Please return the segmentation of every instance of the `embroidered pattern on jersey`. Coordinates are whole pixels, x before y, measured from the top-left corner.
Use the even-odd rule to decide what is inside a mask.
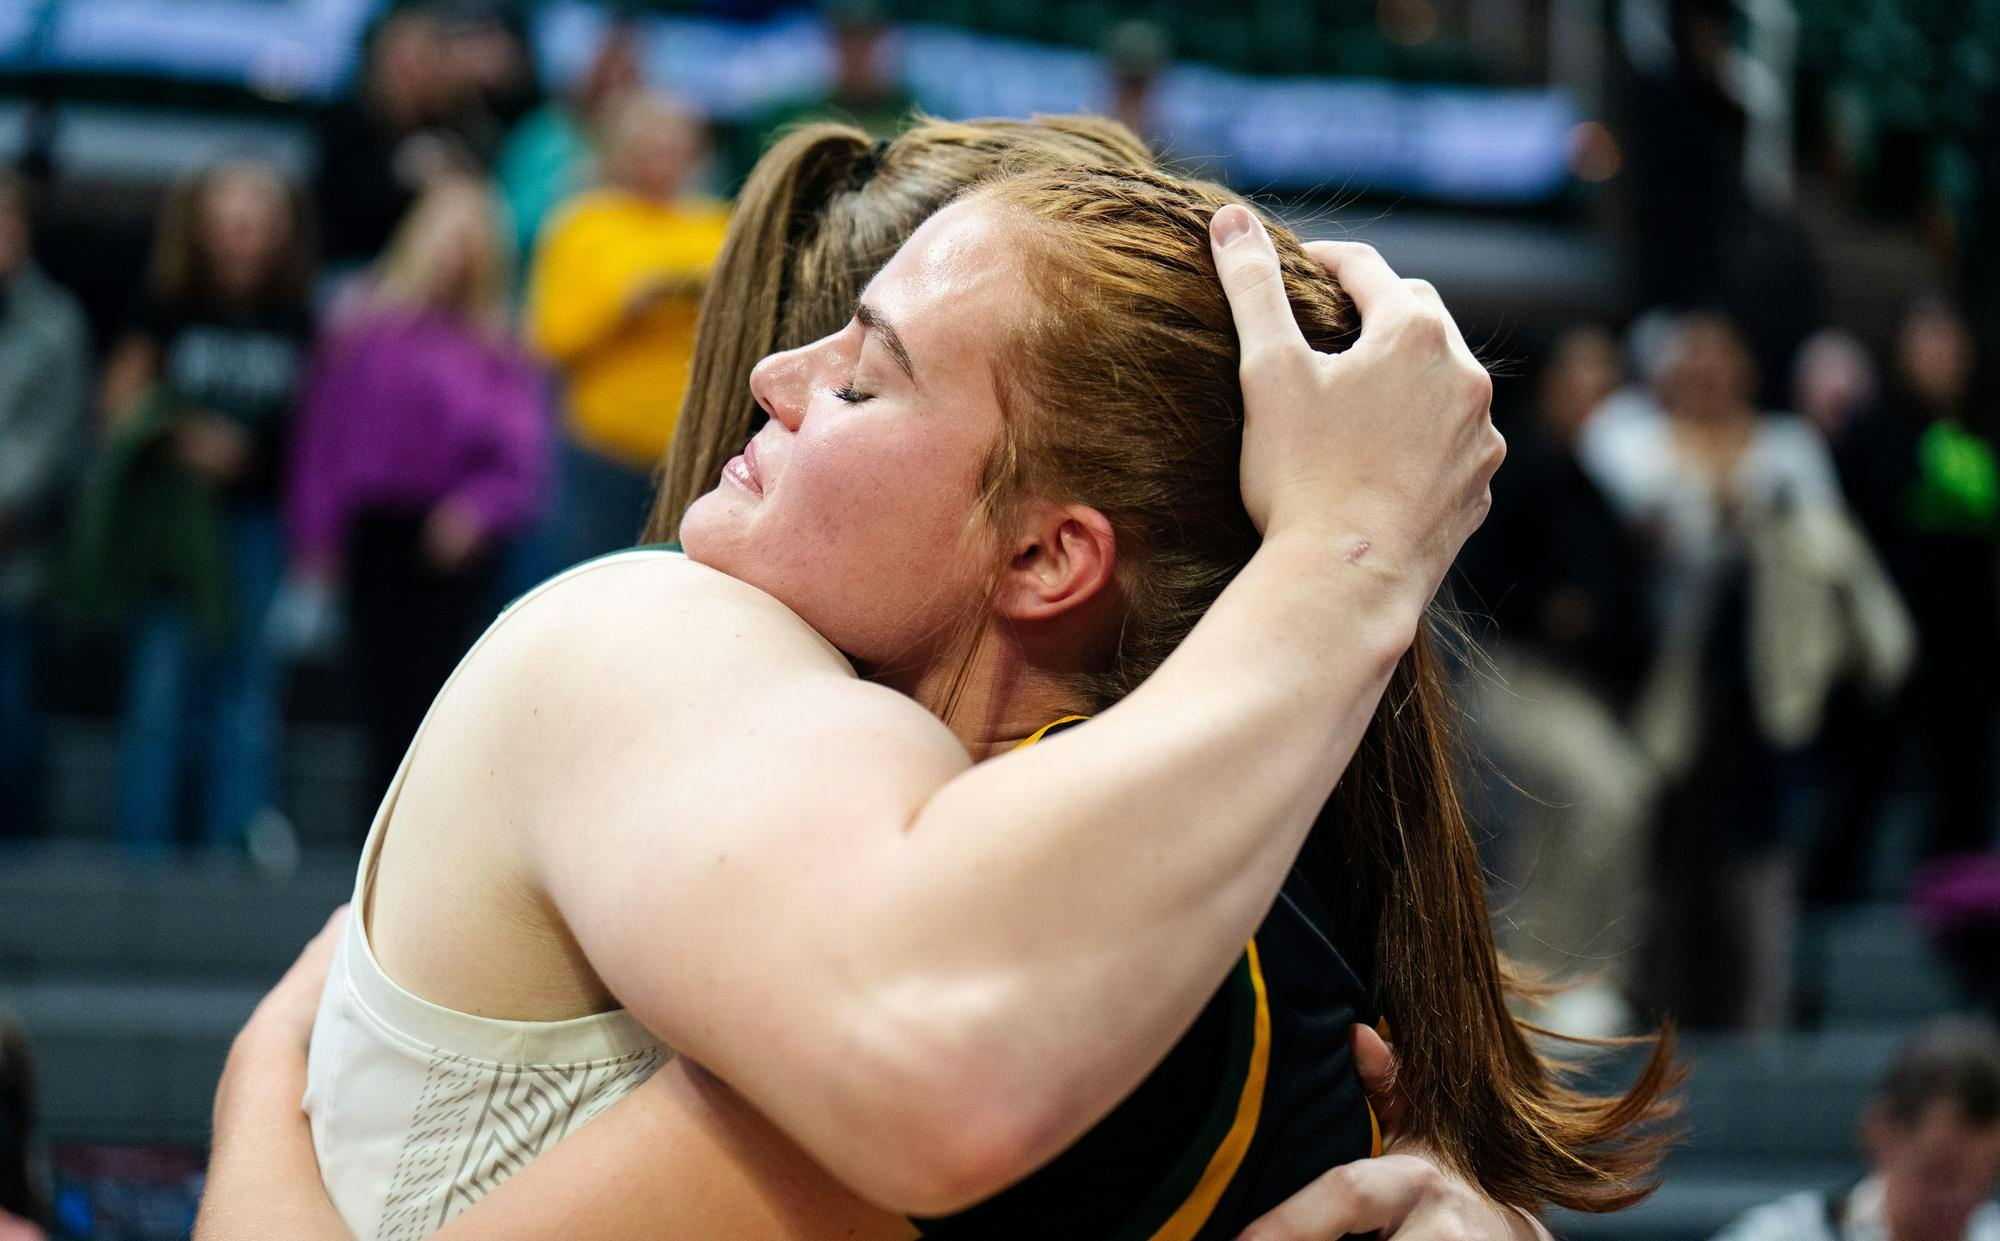
[[[377,1232],[378,1241],[415,1241],[439,1228],[560,1140],[648,1079],[671,1055],[665,1047],[654,1047],[622,1057],[575,1065],[498,1065],[437,1052],[415,1105],[405,1145],[398,1159]]]

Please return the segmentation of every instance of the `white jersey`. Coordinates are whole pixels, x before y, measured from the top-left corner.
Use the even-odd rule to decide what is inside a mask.
[[[623,1009],[550,1023],[487,1019],[440,1007],[402,988],[382,971],[370,945],[363,918],[385,827],[411,763],[407,752],[375,817],[361,856],[348,925],[334,955],[312,1035],[305,1100],[321,1174],[332,1200],[357,1241],[411,1241],[435,1231],[533,1158],[639,1085],[670,1057],[670,1051]],[[579,565],[523,596],[515,607],[568,577],[614,560],[668,552],[640,550]]]
[[[1883,1186],[1879,1178],[1871,1177],[1854,1186],[1849,1193],[1802,1192],[1755,1208],[1743,1214],[1717,1234],[1715,1241],[1890,1241],[1883,1209]],[[1973,1213],[1965,1230],[1964,1241],[2000,1241],[2000,1207],[1988,1201]]]

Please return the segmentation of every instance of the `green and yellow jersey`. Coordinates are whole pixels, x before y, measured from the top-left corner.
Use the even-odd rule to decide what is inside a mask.
[[[1351,1025],[1377,1020],[1366,984],[1352,963],[1367,960],[1361,945],[1343,945],[1333,909],[1296,866],[1271,912],[1224,983],[1168,1057],[1108,1116],[1050,1164],[994,1198],[948,1218],[915,1221],[932,1241],[981,1241],[1033,1237],[1047,1241],[1226,1241],[1334,1165],[1379,1153],[1379,1137],[1352,1062]],[[1082,722],[1075,716],[1046,727],[1026,745]]]

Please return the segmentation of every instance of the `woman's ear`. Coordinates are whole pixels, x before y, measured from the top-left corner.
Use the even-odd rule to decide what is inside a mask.
[[[1048,620],[1109,596],[1116,559],[1116,537],[1108,518],[1086,505],[1037,501],[1028,506],[1011,561],[1003,572],[995,603],[996,614],[1011,621]]]

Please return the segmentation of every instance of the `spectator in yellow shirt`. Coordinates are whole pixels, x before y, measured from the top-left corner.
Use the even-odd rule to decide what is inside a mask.
[[[633,544],[653,496],[651,476],[667,447],[684,393],[700,296],[727,227],[728,207],[686,194],[705,152],[706,134],[701,119],[656,96],[636,94],[615,112],[605,163],[606,185],[570,200],[545,227],[534,263],[526,309],[530,342],[557,369],[567,386],[567,429],[562,504],[564,554],[573,561]]]

